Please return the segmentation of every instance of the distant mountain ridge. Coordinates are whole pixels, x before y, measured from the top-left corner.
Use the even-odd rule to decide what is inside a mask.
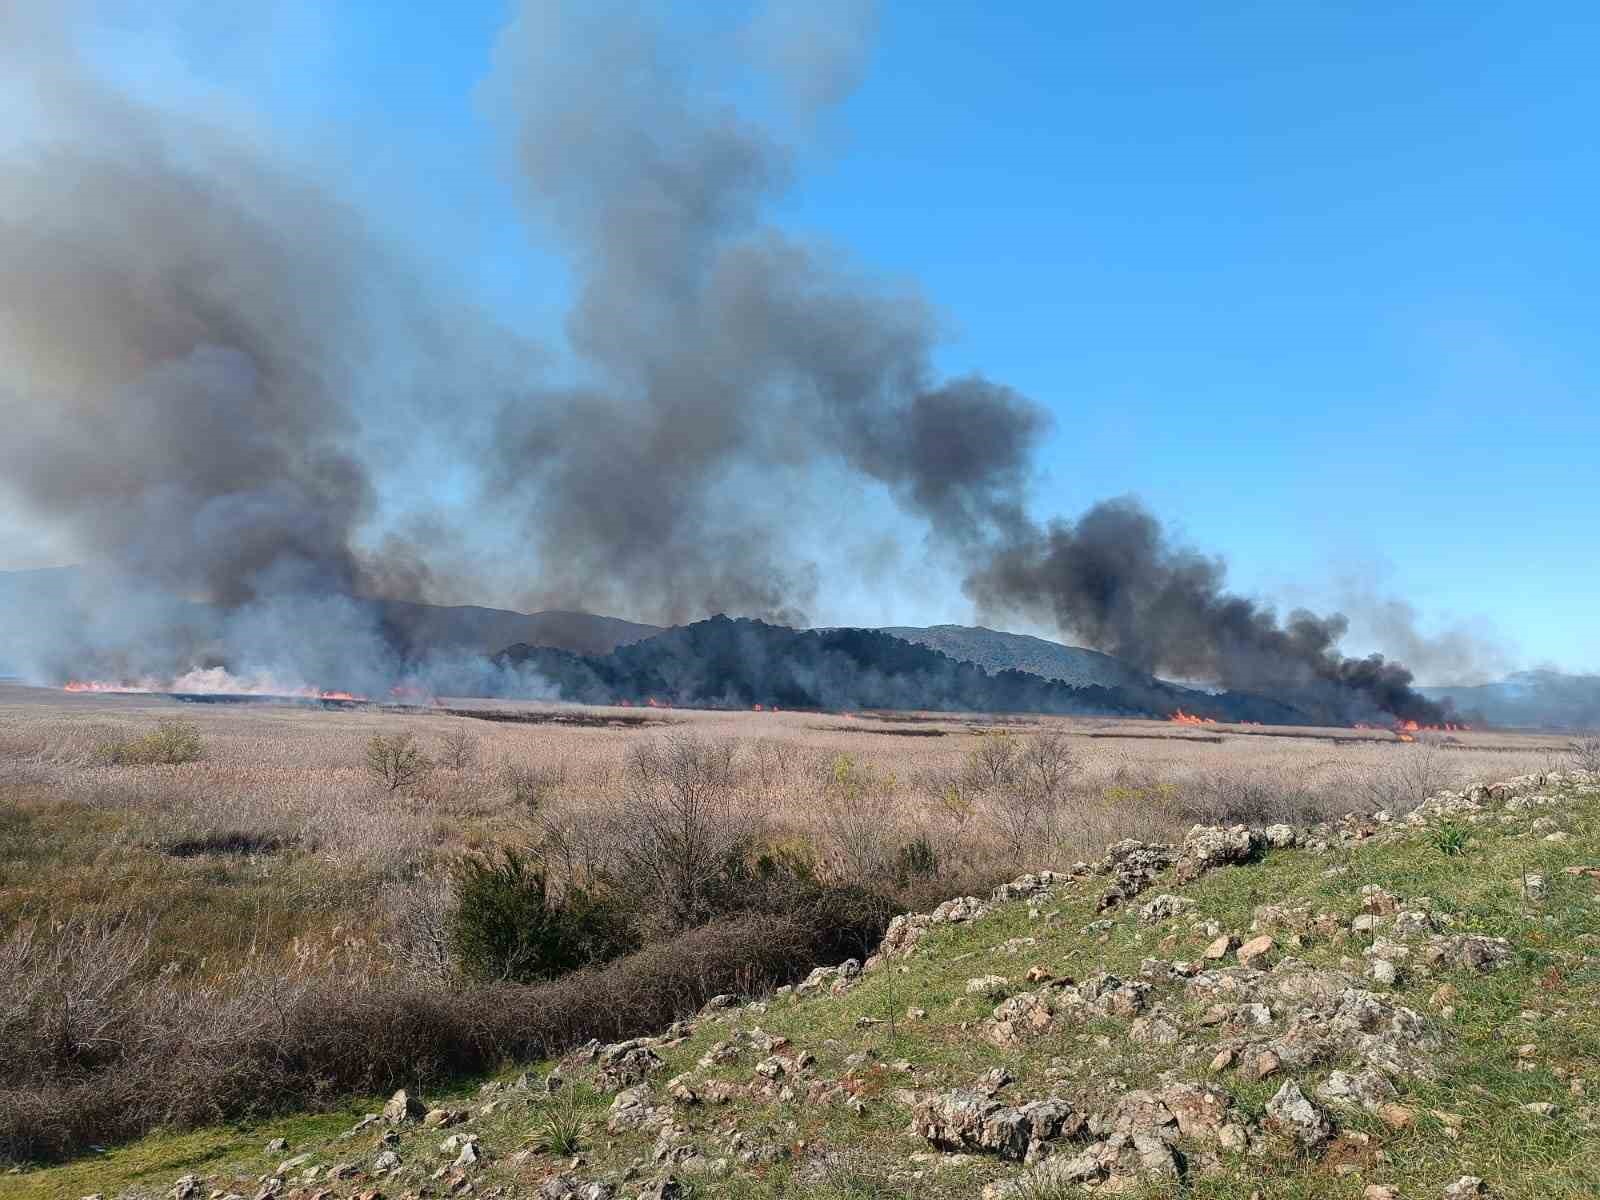
[[[977,626],[943,624],[926,627],[881,627],[880,631],[939,651],[961,661],[972,663],[991,672],[1012,669],[1063,682],[1071,686],[1146,687],[1156,680],[1112,656],[1094,650],[1070,646],[1034,636],[1004,632]]]
[[[749,619],[719,616],[666,631],[598,657],[530,645],[510,646],[494,660],[511,678],[534,673],[566,699],[596,704],[657,702],[700,707],[747,708],[756,705],[825,710],[887,709],[977,712],[1028,712],[1087,715],[1168,716],[1180,708],[1219,719],[1304,724],[1308,716],[1270,698],[1237,694],[1208,695],[1152,680],[1135,686],[1073,685],[1011,668],[992,671],[880,630],[857,628],[797,630]]]
[[[1424,687],[1417,689],[1431,700],[1452,702],[1465,717],[1476,717],[1492,725],[1522,728],[1589,731],[1600,730],[1600,676],[1569,674],[1552,670],[1533,670],[1514,673],[1499,681],[1481,685],[1460,687]]]
[[[475,606],[442,606],[400,601],[373,601],[383,627],[397,646],[412,652],[441,649],[492,654],[512,644],[525,643],[549,646],[586,654],[606,654],[617,648],[665,632],[662,627],[578,611],[549,610],[527,613]]]

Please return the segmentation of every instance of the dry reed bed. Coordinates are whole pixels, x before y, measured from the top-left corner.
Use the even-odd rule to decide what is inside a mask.
[[[249,901],[219,915],[254,925],[207,949],[216,960],[296,950],[308,939],[376,945],[397,888],[428,887],[441,864],[466,851],[553,837],[577,871],[603,857],[627,755],[652,739],[681,736],[732,744],[742,815],[768,844],[807,859],[821,873],[854,882],[918,838],[932,847],[946,876],[1055,865],[1093,856],[1118,838],[1169,839],[1197,820],[1314,820],[1352,810],[1403,808],[1438,787],[1551,766],[1563,748],[1560,738],[1471,733],[1403,745],[1384,733],[1327,730],[1328,738],[1263,736],[1262,730],[1189,729],[1156,722],[861,714],[584,710],[584,717],[654,718],[655,724],[612,727],[482,720],[433,713],[181,704],[159,696],[81,696],[0,684],[0,817],[9,812],[15,846],[0,855],[0,924],[28,914],[61,920],[73,907],[141,897],[154,908],[162,890],[181,885],[193,901],[248,891]],[[951,793],[965,765],[995,730],[1021,743],[1043,731],[1055,731],[1072,760],[1058,807],[1046,822],[1020,828],[989,796]],[[453,733],[471,738],[473,762],[459,769],[436,767],[418,787],[390,795],[375,786],[363,763],[368,739],[405,730],[435,756]],[[205,742],[203,759],[178,766],[103,766],[96,747],[174,717],[195,723]],[[550,782],[536,818],[504,786],[506,767],[523,768]],[[468,702],[537,719],[554,711],[538,704]],[[854,765],[846,787],[838,783],[841,758]]]

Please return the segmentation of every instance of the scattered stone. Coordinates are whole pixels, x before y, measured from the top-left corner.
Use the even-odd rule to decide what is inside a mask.
[[[1385,1104],[1394,1100],[1397,1095],[1395,1087],[1383,1073],[1369,1068],[1353,1074],[1335,1070],[1314,1090],[1319,1098],[1329,1103],[1355,1105],[1376,1112]]]
[[[1202,955],[1204,959],[1214,961],[1222,960],[1239,946],[1239,939],[1230,934],[1226,934],[1219,937],[1207,946]]]
[[[1236,952],[1236,957],[1241,966],[1250,967],[1260,966],[1275,947],[1275,941],[1271,936],[1261,935],[1241,945]]]
[[[992,999],[1002,998],[1006,993],[1009,981],[1003,976],[991,974],[984,976],[968,979],[965,986],[966,993]]]
[[[1045,1100],[1017,1107],[1007,1106],[978,1091],[959,1089],[929,1097],[917,1106],[912,1119],[911,1131],[940,1149],[970,1153],[992,1153],[1009,1161],[1023,1161],[1034,1143],[1043,1143],[1065,1136],[1074,1136],[1084,1129],[1085,1119],[1065,1100]]]
[[[1269,1120],[1280,1129],[1289,1134],[1302,1146],[1309,1149],[1320,1147],[1332,1137],[1333,1128],[1325,1114],[1303,1094],[1295,1082],[1287,1081],[1267,1103],[1266,1110]]]
[[[1284,824],[1274,824],[1266,827],[1262,832],[1263,839],[1268,847],[1276,849],[1285,849],[1294,847],[1298,840],[1295,830],[1291,826]]]
[[[1239,1065],[1239,1072],[1242,1077],[1250,1081],[1258,1081],[1269,1077],[1278,1072],[1283,1065],[1281,1057],[1267,1046],[1253,1045],[1246,1048],[1240,1058]]]
[[[1480,935],[1452,935],[1433,937],[1421,953],[1422,963],[1431,968],[1450,967],[1486,972],[1494,970],[1511,957],[1511,947],[1507,939]]]
[[[1190,882],[1206,872],[1224,865],[1248,861],[1258,852],[1261,842],[1255,834],[1242,824],[1226,828],[1220,827],[1194,826],[1186,837],[1178,858],[1175,874],[1179,882]]]
[[[1150,901],[1139,910],[1139,919],[1145,924],[1155,924],[1179,915],[1195,907],[1195,902],[1185,897],[1169,894],[1163,894]]]
[[[399,1124],[411,1121],[420,1121],[425,1115],[427,1110],[424,1105],[402,1088],[397,1091],[385,1105],[383,1111],[383,1120],[390,1124]]]
[[[1488,1196],[1488,1189],[1483,1179],[1475,1176],[1465,1175],[1445,1187],[1441,1194],[1443,1200],[1467,1200],[1472,1197]]]

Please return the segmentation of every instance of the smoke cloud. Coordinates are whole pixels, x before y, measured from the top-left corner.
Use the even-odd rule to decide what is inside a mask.
[[[704,66],[708,49],[652,6],[526,0],[501,41],[485,98],[509,125],[520,193],[533,222],[555,231],[572,258],[577,296],[566,330],[587,378],[583,386],[525,396],[502,413],[494,486],[525,504],[547,600],[558,604],[636,606],[641,596],[660,599],[651,615],[673,621],[721,610],[802,622],[814,598],[815,576],[793,556],[790,528],[807,511],[804,485],[797,508],[765,504],[761,493],[798,475],[837,470],[882,483],[908,511],[964,537],[1019,512],[1034,440],[1046,425],[1043,411],[1016,393],[977,377],[938,383],[930,365],[938,323],[918,293],[867,279],[833,247],[795,240],[766,223],[762,213],[793,184],[803,149],[783,137],[785,105],[802,133],[860,77],[871,24],[871,5],[776,6],[734,43],[755,50],[745,60]],[[728,98],[730,87],[764,95],[779,117],[757,124]]]
[[[1389,714],[1430,724],[1443,721],[1446,711],[1413,690],[1410,670],[1381,656],[1347,658],[1336,650],[1349,625],[1343,614],[1323,616],[1296,609],[1282,623],[1271,609],[1225,590],[1225,562],[1173,543],[1159,522],[1132,497],[1096,503],[1075,523],[1059,519],[1009,540],[969,576],[966,590],[980,609],[1050,620],[1060,629],[1147,671],[1220,683],[1226,687],[1296,698],[1313,712],[1346,722]]]
[[[334,170],[278,154],[264,131],[138,101],[89,67],[74,49],[74,22],[92,7],[0,3],[0,77],[29,114],[0,163],[0,486],[97,566],[116,573],[120,606],[89,595],[67,623],[34,606],[25,622],[50,662],[115,662],[125,674],[222,665],[361,689],[422,671],[454,690],[518,686],[403,644],[371,601],[471,594],[462,545],[444,511],[385,511],[412,445],[426,444],[458,493],[475,496],[474,539],[511,525],[492,557],[524,566],[521,593],[529,602],[675,622],[723,611],[801,624],[815,606],[821,573],[797,547],[840,481],[878,488],[969,566],[968,593],[985,611],[1021,613],[1143,668],[1255,690],[1289,688],[1350,712],[1430,713],[1399,665],[1338,654],[1344,619],[1296,612],[1286,620],[1225,590],[1223,564],[1178,546],[1131,500],[1099,504],[1080,520],[1036,527],[1025,513],[1030,475],[1049,417],[1027,397],[981,376],[940,378],[932,359],[943,332],[937,312],[913,285],[872,277],[836,247],[783,232],[772,219],[867,68],[876,11],[867,0],[769,4],[734,31],[669,5],[608,0],[521,0],[498,42],[479,100],[505,136],[510,174],[528,226],[564,253],[574,292],[560,349],[538,356],[416,273],[326,181]]]

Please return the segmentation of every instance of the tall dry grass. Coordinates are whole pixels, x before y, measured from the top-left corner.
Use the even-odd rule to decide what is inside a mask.
[[[180,706],[156,697],[71,696],[0,685],[0,1043],[16,1047],[0,1080],[0,1141],[14,1154],[56,1153],[165,1122],[216,1119],[276,1103],[313,1103],[341,1090],[387,1086],[403,1074],[478,1069],[504,1054],[548,1051],[563,1039],[634,1032],[706,994],[797,970],[829,944],[822,929],[790,927],[765,949],[749,924],[673,934],[716,914],[706,895],[718,857],[734,851],[796,875],[892,893],[902,906],[923,907],[1029,869],[1070,865],[1125,837],[1172,842],[1196,822],[1312,822],[1382,807],[1401,812],[1436,789],[1556,766],[1566,747],[1556,739],[1473,733],[1403,744],[1381,733],[1282,738],[1225,728],[1190,731],[1150,722],[669,712],[650,725],[521,724],[420,713]],[[505,845],[537,852],[556,884],[657,876],[667,942],[598,974],[617,995],[583,1023],[577,983],[477,994],[454,972],[448,943],[449,865],[463,855]],[[196,726],[204,750],[195,762],[108,763],[103,746],[142,738],[175,714]],[[366,762],[372,740],[409,733],[434,767],[397,787],[377,780]],[[705,842],[662,853],[687,802],[707,824]],[[689,737],[701,758],[674,757]],[[95,960],[98,975],[67,964]]]

